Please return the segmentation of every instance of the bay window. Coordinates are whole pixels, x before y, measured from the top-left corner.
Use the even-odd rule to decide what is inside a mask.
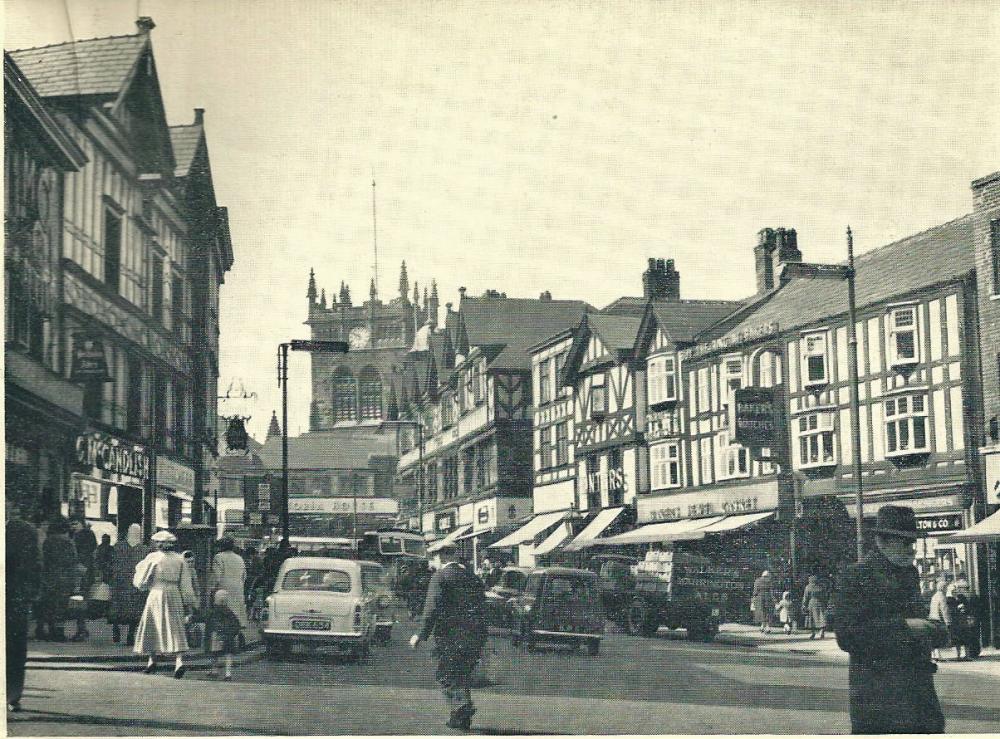
[[[800,416],[796,421],[798,441],[799,468],[810,468],[835,465],[836,459],[834,448],[834,414],[830,412],[819,412]]]
[[[749,476],[749,449],[733,443],[730,439],[729,431],[723,431],[716,436],[717,450],[717,479],[723,480]]]
[[[680,444],[675,442],[661,444],[650,447],[652,483],[652,489],[676,488],[681,486],[681,473]]]
[[[893,396],[885,401],[885,444],[887,458],[899,457],[930,452],[927,428],[928,422],[926,396],[921,394]]]

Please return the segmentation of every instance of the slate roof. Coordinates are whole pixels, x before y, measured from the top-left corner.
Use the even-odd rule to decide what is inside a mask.
[[[970,214],[861,255],[855,258],[856,280],[856,305],[859,310],[904,296],[922,288],[958,279],[970,273],[975,267],[973,232],[973,216]],[[781,332],[811,325],[831,316],[847,312],[847,289],[845,284],[836,281],[800,279],[792,281],[778,289],[722,335],[732,335],[776,321]]]
[[[570,327],[577,325],[585,313],[593,309],[585,301],[569,300],[545,300],[520,298],[474,297],[465,296],[460,305],[470,346],[503,345],[503,348],[489,366],[505,369],[530,369],[528,348]]]
[[[176,163],[175,176],[184,178],[188,174],[202,134],[203,126],[199,124],[175,126],[169,128],[170,137]]]
[[[369,467],[369,456],[374,455],[396,456],[394,433],[364,432],[355,427],[325,431],[310,432],[288,439],[288,463],[290,469],[363,469]],[[268,469],[280,469],[282,464],[282,453],[281,436],[269,438],[259,453],[262,462]]]
[[[630,314],[643,311],[648,299],[640,296],[622,296],[617,299],[600,310],[601,313],[623,313]]]
[[[641,323],[641,316],[595,313],[588,315],[587,322],[592,331],[598,335],[605,347],[610,351],[631,351],[635,343],[636,336]]]
[[[141,52],[147,47],[148,35],[130,35],[91,39],[20,50],[10,52],[15,61],[42,97],[51,97],[85,95],[100,95],[117,96],[131,73]]]
[[[697,334],[718,322],[742,307],[744,303],[740,301],[711,301],[682,300],[678,301],[654,301],[651,306],[658,324],[667,334],[673,342],[692,342]]]

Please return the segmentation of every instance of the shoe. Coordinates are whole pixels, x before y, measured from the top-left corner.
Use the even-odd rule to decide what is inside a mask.
[[[174,678],[179,679],[183,678],[183,677],[186,672],[186,666],[182,665],[174,670]]]
[[[153,674],[156,670],[158,665],[154,662],[155,663],[147,664],[143,669],[143,674]]]

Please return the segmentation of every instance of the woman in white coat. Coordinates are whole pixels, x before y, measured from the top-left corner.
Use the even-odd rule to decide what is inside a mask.
[[[218,542],[219,552],[213,557],[211,573],[212,577],[210,589],[213,595],[217,590],[225,590],[228,594],[227,605],[238,618],[241,628],[245,630],[248,626],[248,618],[244,590],[247,573],[245,562],[241,556],[234,552],[234,540],[229,537],[223,537]]]
[[[189,649],[185,631],[185,618],[188,610],[195,608],[196,600],[192,582],[192,573],[182,556],[175,551],[176,537],[168,532],[162,531],[152,536],[152,541],[157,549],[136,565],[134,584],[139,590],[149,590],[138,627],[134,647],[134,653],[148,655],[148,664],[144,671],[148,674],[156,670],[156,659],[158,655],[176,655],[174,678],[182,678],[185,671],[182,656]]]

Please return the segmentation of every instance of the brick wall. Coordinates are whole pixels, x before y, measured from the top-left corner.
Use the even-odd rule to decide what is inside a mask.
[[[991,230],[991,222],[1000,219],[1000,171],[972,182],[974,213],[974,234],[976,249],[976,267],[978,287],[982,381],[985,422],[994,417],[1000,418],[1000,342],[1000,296],[1000,283],[996,285]],[[980,443],[985,440],[985,428],[973,438]]]

